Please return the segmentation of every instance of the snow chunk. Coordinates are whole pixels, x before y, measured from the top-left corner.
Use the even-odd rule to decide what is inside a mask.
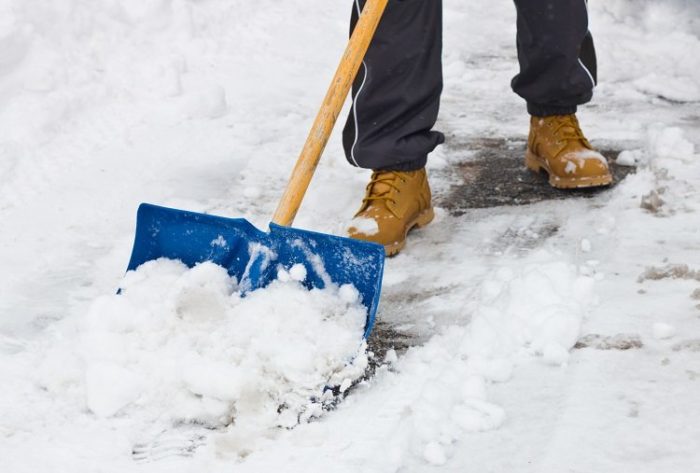
[[[351,222],[350,231],[354,232],[368,236],[376,235],[379,231],[378,223],[375,219],[364,217],[355,217]]]
[[[290,268],[289,273],[291,279],[295,281],[302,282],[307,278],[307,272],[306,267],[302,264],[295,264]]]
[[[387,351],[384,358],[384,363],[389,364],[394,364],[398,361],[398,357],[396,352],[393,348],[388,350]]]
[[[664,323],[654,323],[652,326],[652,334],[655,339],[660,340],[670,339],[676,335],[676,330],[674,326]]]
[[[339,291],[339,295],[342,300],[348,303],[357,303],[360,299],[360,294],[358,290],[351,284],[345,284],[340,287]]]
[[[597,151],[585,149],[586,150],[576,151],[567,155],[578,161],[578,167],[583,168],[586,160],[593,160],[598,161],[606,167],[608,167],[608,163],[605,157]],[[569,163],[573,163],[570,160],[565,171],[570,174],[569,167]],[[572,170],[575,171],[575,168]]]
[[[352,380],[348,378],[345,378],[341,384],[339,388],[340,393],[344,393],[348,389],[350,388],[352,384]]]
[[[625,150],[620,153],[615,161],[616,164],[622,166],[633,167],[638,165],[644,161],[645,154],[643,150],[638,149],[636,150]]]

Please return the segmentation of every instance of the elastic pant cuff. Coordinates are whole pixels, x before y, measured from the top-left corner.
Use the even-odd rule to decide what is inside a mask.
[[[528,103],[527,106],[528,113],[533,116],[542,117],[557,115],[566,115],[575,114],[577,110],[577,105],[569,106],[559,106],[543,105]]]
[[[380,168],[373,169],[373,171],[392,171],[409,172],[416,171],[422,169],[426,166],[427,161],[427,157],[419,160],[409,162],[405,162],[384,167]]]

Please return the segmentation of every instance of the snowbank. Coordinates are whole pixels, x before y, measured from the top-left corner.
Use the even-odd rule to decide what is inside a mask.
[[[143,436],[191,424],[207,430],[231,426],[236,435],[263,435],[269,428],[292,427],[321,414],[324,402],[334,399],[327,386],[348,385],[364,374],[367,361],[363,336],[367,313],[355,288],[349,285],[308,290],[303,284],[307,274],[302,264],[278,271],[278,279],[265,288],[241,296],[236,281],[221,267],[207,262],[190,269],[176,260],[153,260],[126,274],[121,285],[121,294],[99,297],[85,316],[66,319],[32,349],[32,357],[18,356],[0,369],[7,376],[7,369],[24,371],[20,376],[34,403],[59,398],[67,410],[60,423],[75,425],[91,421]],[[7,429],[19,428],[18,421],[34,431],[34,419],[3,419]],[[18,407],[26,401],[12,397],[19,393],[15,390],[8,395]]]
[[[293,426],[312,398],[321,396],[324,386],[357,355],[366,319],[366,309],[361,305],[357,291],[350,287],[307,290],[301,283],[307,277],[302,264],[280,272],[280,278],[269,286],[242,297],[236,282],[223,268],[210,263],[203,263],[191,269],[176,261],[156,260],[145,264],[124,278],[121,295],[104,296],[96,301],[79,328],[79,354],[85,369],[87,407],[100,418],[122,414],[151,421],[158,419],[172,425],[179,423],[197,423],[214,428],[245,421]]]

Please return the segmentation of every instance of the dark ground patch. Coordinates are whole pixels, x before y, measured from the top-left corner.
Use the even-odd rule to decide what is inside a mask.
[[[367,341],[368,347],[368,365],[363,376],[353,382],[351,386],[345,391],[341,392],[339,386],[327,386],[326,389],[331,391],[333,395],[332,399],[323,402],[322,407],[325,411],[334,410],[346,397],[354,392],[360,384],[365,382],[373,377],[378,369],[383,366],[389,366],[385,360],[386,355],[389,350],[394,349],[399,355],[404,353],[409,348],[416,345],[415,340],[408,335],[395,330],[391,327],[378,320],[372,331],[370,336]]]
[[[549,186],[546,173],[537,174],[527,169],[523,164],[526,145],[526,141],[497,138],[481,138],[462,141],[454,137],[444,145],[451,151],[468,157],[451,170],[457,181],[445,195],[435,197],[437,205],[448,210],[452,215],[459,216],[471,209],[530,204],[548,200],[558,200],[574,198],[592,198],[611,189],[635,168],[616,166],[615,161],[621,150],[604,147],[599,150],[611,161],[611,167],[615,180],[612,186],[601,188],[560,190]]]
[[[370,366],[371,370],[382,364],[387,352],[393,348],[400,356],[410,347],[420,343],[419,337],[383,322],[385,311],[391,311],[391,319],[402,319],[402,313],[412,313],[423,310],[422,304],[431,299],[459,289],[458,284],[433,288],[425,291],[416,291],[416,287],[420,286],[420,281],[415,281],[404,286],[397,288],[390,288],[384,291],[376,323],[368,340],[368,349],[374,356],[370,358]]]
[[[382,364],[388,351],[392,349],[396,350],[400,354],[404,353],[409,348],[415,344],[413,337],[398,331],[378,320],[368,340],[368,349],[373,355],[370,359],[370,369],[373,373],[377,366]]]
[[[573,349],[593,348],[600,350],[619,350],[623,351],[633,349],[640,349],[644,346],[640,336],[636,334],[619,334],[612,336],[607,336],[596,334],[589,334],[579,338]]]
[[[675,344],[672,348],[673,351],[677,352],[681,351],[700,352],[700,339],[687,339],[689,340],[684,340]]]

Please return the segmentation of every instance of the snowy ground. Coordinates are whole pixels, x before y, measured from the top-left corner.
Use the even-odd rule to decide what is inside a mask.
[[[264,229],[344,44],[350,2],[175,0],[0,0],[0,367],[0,453],[4,471],[230,471],[233,464],[238,471],[418,471],[620,472],[694,472],[700,462],[700,175],[697,147],[700,143],[700,8],[694,0],[611,0],[591,3],[591,26],[599,52],[599,85],[594,102],[580,111],[581,122],[595,145],[618,151],[638,169],[611,190],[592,196],[479,209],[453,202],[456,188],[470,182],[459,166],[478,157],[485,138],[520,144],[528,128],[524,107],[507,86],[516,70],[513,3],[445,0],[445,91],[439,127],[449,138],[428,163],[437,202],[443,205],[434,224],[414,234],[405,253],[388,261],[377,330],[398,343],[372,378],[319,420],[290,430],[175,428],[160,438],[157,431],[133,431],[133,417],[90,406],[84,365],[61,358],[61,349],[79,342],[67,327],[92,317],[95,301],[110,296],[120,283],[131,247],[136,206],[143,201],[222,215],[243,216]],[[360,201],[368,174],[344,163],[337,134],[332,140],[295,226],[339,235]],[[97,384],[109,393],[110,378]],[[495,187],[475,179],[473,186]]]

